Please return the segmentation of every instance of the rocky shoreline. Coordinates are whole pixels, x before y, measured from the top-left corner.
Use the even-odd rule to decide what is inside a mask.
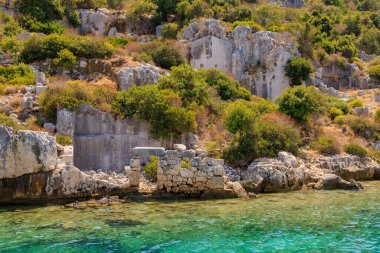
[[[130,166],[126,166],[124,172],[81,171],[73,165],[73,156],[72,147],[63,147],[55,143],[55,138],[43,132],[21,131],[15,133],[12,129],[5,127],[0,127],[0,145],[1,149],[0,172],[0,203],[54,203],[61,202],[65,203],[77,200],[96,199],[112,198],[124,201],[124,198],[150,198],[154,199],[177,198],[226,198],[239,197],[247,199],[257,194],[293,191],[304,189],[327,190],[333,189],[360,190],[364,187],[359,181],[374,180],[380,179],[380,165],[369,158],[361,158],[350,155],[338,155],[329,157],[321,156],[315,159],[303,160],[285,152],[280,152],[277,158],[264,158],[253,161],[246,170],[236,170],[225,164],[223,160],[206,157],[206,153],[193,150],[186,150],[185,145],[175,145],[175,150],[166,150],[162,148],[145,147],[133,149],[133,156]],[[145,159],[154,154],[158,157],[157,182],[151,182],[145,179],[142,170]]]

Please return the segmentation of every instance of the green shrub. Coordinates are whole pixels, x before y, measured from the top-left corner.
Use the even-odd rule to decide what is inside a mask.
[[[34,32],[48,34],[55,34],[53,33],[59,34],[63,34],[64,30],[65,30],[63,26],[63,25],[56,21],[51,21],[44,23],[37,20],[33,18],[27,17],[26,16],[21,18],[20,22],[22,27],[23,28],[31,32]]]
[[[341,125],[345,124],[346,120],[346,117],[343,115],[339,115],[341,116],[336,116],[334,119],[334,123],[340,125]]]
[[[34,36],[27,41],[20,55],[21,60],[27,63],[31,63],[40,60],[44,60],[48,58],[53,59],[58,57],[58,53],[65,49],[66,49],[73,53],[75,57],[92,58],[105,58],[110,57],[113,53],[113,46],[101,40],[95,40],[91,38],[87,37],[77,36],[71,36],[52,34],[54,35],[42,36]]]
[[[77,60],[73,53],[71,52],[67,49],[64,49],[59,52],[58,53],[57,58],[53,59],[53,63],[60,68],[66,70],[72,70],[74,67],[77,61],[75,60]]]
[[[12,118],[4,114],[0,113],[0,126],[4,126],[12,128],[15,130],[17,130],[21,128],[21,126]]]
[[[172,39],[176,39],[177,34],[179,30],[179,28],[178,24],[174,23],[168,23],[164,25],[163,24],[162,36],[165,38]]]
[[[303,123],[307,122],[310,117],[317,114],[322,113],[325,103],[323,96],[312,86],[307,87],[303,86],[297,86],[293,87],[290,87],[284,90],[281,94],[276,100],[278,104],[280,112],[284,113],[291,117],[298,123]]]
[[[234,80],[233,78],[229,77],[220,71],[216,69],[210,69],[206,70],[199,70],[199,73],[204,77],[207,84],[214,87],[218,90],[218,95],[224,100],[231,100],[238,99],[251,100],[251,93],[247,90],[241,87],[238,81]]]
[[[333,119],[334,119],[339,116],[341,116],[345,113],[341,112],[343,111],[335,107],[332,107],[329,112],[330,117]]]
[[[378,127],[378,126],[372,122],[367,119],[358,117],[350,117],[347,122],[348,124],[354,132],[355,134],[363,137],[367,139],[371,139],[375,132],[376,134]]]
[[[310,143],[310,145],[313,149],[317,150],[320,154],[325,155],[333,155],[338,154],[340,153],[340,149],[338,144],[337,143],[334,138],[330,137],[319,137],[318,139]]]
[[[114,91],[104,88],[91,86],[83,82],[79,81],[71,81],[64,84],[53,85],[55,84],[49,85],[49,89],[41,94],[39,98],[42,113],[46,120],[51,122],[55,122],[56,118],[57,110],[65,108],[69,110],[76,110],[79,105],[84,104],[90,104],[100,109],[104,110],[106,106],[110,107],[115,95]]]
[[[363,107],[363,102],[359,99],[354,99],[350,101],[349,100],[348,105],[349,107],[354,109],[355,108],[359,107]]]
[[[185,59],[179,50],[175,47],[171,46],[167,44],[162,44],[156,48],[152,50],[151,55],[153,60],[156,65],[162,68],[169,69],[173,67],[173,66],[177,66],[182,64],[185,63]]]
[[[324,95],[325,97],[328,109],[330,110],[333,108],[339,109],[343,114],[347,114],[349,112],[349,108],[347,103],[341,99],[335,97]]]
[[[72,139],[68,136],[63,135],[59,134],[57,134],[55,135],[57,143],[63,146],[68,146],[73,144],[73,143]]]
[[[263,29],[260,25],[255,22],[251,20],[249,21],[235,21],[232,25],[232,29],[234,29],[238,26],[247,26],[251,28],[253,32],[257,32],[263,30]]]
[[[170,76],[166,76],[160,79],[157,86],[161,89],[170,89],[179,94],[184,106],[186,107],[194,103],[201,105],[205,104],[209,98],[209,94],[207,90],[207,85],[204,79],[199,75],[197,71],[193,69],[190,65],[186,64],[178,66],[172,68]]]
[[[34,83],[35,75],[33,71],[27,65],[23,64],[18,64],[20,65],[0,66],[0,86],[5,85],[33,85]]]
[[[156,156],[150,156],[149,160],[150,160],[146,165],[144,169],[145,174],[149,177],[148,178],[154,181],[157,181],[157,177],[158,161],[158,157]]]
[[[285,73],[288,78],[290,78],[291,83],[289,84],[294,85],[301,85],[303,80],[305,81],[309,79],[311,73],[312,73],[313,69],[309,61],[303,58],[298,57],[294,57],[294,58],[289,59],[285,67]]]
[[[368,72],[372,80],[376,82],[378,84],[380,84],[380,65],[375,65],[370,67]]]
[[[172,135],[178,136],[183,133],[193,131],[195,131],[196,127],[195,113],[185,108],[181,107],[181,98],[174,91],[167,89],[161,90],[155,85],[150,85],[148,86],[142,86],[138,87],[134,86],[128,91],[123,91],[118,93],[113,103],[113,111],[123,117],[134,117],[138,119],[148,121],[151,125],[151,133],[154,138],[168,137]]]
[[[359,145],[355,144],[349,144],[345,146],[344,146],[343,150],[348,154],[349,154],[361,157],[362,158],[366,157],[368,154],[367,150],[363,147]]]
[[[129,40],[125,38],[107,37],[107,41],[112,45],[115,47],[125,47],[129,42]]]

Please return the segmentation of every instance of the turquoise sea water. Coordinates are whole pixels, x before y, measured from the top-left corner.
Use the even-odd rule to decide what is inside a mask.
[[[312,191],[265,195],[260,198],[246,201],[237,199],[199,201],[195,200],[155,202],[149,201],[95,208],[75,209],[62,206],[0,207],[0,252],[158,252],[380,252],[380,181],[376,182],[366,182],[366,190],[361,192],[347,191]]]

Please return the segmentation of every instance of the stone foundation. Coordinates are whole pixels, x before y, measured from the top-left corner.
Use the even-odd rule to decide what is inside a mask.
[[[215,159],[207,157],[204,158],[197,156],[195,150],[186,150],[182,151],[174,150],[165,150],[162,148],[135,148],[133,151],[133,157],[131,161],[131,167],[127,169],[130,173],[134,173],[137,171],[142,171],[143,160],[153,155],[158,157],[157,180],[157,190],[161,191],[177,193],[184,193],[188,194],[197,193],[221,191],[224,191],[224,160],[220,159]]]

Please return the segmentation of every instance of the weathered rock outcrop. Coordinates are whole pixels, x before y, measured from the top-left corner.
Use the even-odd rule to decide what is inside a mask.
[[[312,83],[317,86],[323,84],[328,87],[332,87],[337,90],[344,88],[355,88],[366,89],[371,87],[369,80],[369,75],[363,75],[363,72],[359,69],[357,65],[355,64],[348,63],[342,66],[333,62],[319,68],[318,68],[314,78],[311,79]]]
[[[117,73],[117,82],[119,90],[128,90],[132,85],[140,86],[157,83],[161,76],[160,69],[156,67],[149,64],[144,64],[137,67],[124,67],[120,69]]]
[[[277,192],[297,190],[306,187],[317,189],[352,189],[357,190],[363,187],[355,180],[367,180],[376,179],[380,171],[380,165],[369,158],[361,158],[349,155],[339,155],[331,157],[323,157],[307,162],[293,156],[285,152],[280,152],[277,159],[257,159],[249,166],[246,172],[242,174],[242,179],[241,183],[247,190],[257,192]]]
[[[90,34],[96,36],[105,36],[120,37],[123,33],[127,33],[137,35],[141,35],[155,32],[154,31],[153,21],[149,16],[141,20],[137,20],[129,16],[122,12],[111,12],[109,9],[102,8],[95,10],[89,10],[85,9],[79,10],[81,20],[81,24],[79,28],[79,33],[83,35]]]
[[[193,23],[183,32],[183,38],[189,42],[190,53],[191,57],[190,64],[196,68],[216,68],[224,72],[231,72],[240,83],[248,88],[255,94],[267,98],[273,99],[279,95],[281,91],[289,85],[289,79],[285,76],[284,67],[289,58],[300,55],[294,43],[287,34],[283,34],[266,31],[257,32],[253,32],[251,28],[243,26],[238,26],[229,35],[218,21],[212,19]]]
[[[301,8],[305,5],[305,1],[303,0],[272,0],[272,2],[280,4],[282,6],[292,8]]]
[[[16,178],[23,175],[42,172],[46,172],[54,170],[58,159],[55,138],[48,135],[48,133],[28,131],[19,131],[18,133],[14,133],[12,129],[0,125],[0,179],[7,178]]]
[[[96,173],[93,171],[83,172],[72,165],[72,149],[69,147],[66,148],[58,147],[54,138],[43,132],[21,131],[15,134],[8,128],[0,126],[0,203],[46,201],[51,200],[75,198],[82,198],[101,195],[110,195],[114,194],[121,195],[138,190],[138,186],[134,182],[139,181],[131,175],[123,173],[113,173],[107,174],[102,172]]]
[[[76,113],[73,111],[68,110],[64,108],[65,109],[58,110],[57,113],[57,119],[56,130],[58,134],[65,135],[72,137],[73,137],[75,124]]]

